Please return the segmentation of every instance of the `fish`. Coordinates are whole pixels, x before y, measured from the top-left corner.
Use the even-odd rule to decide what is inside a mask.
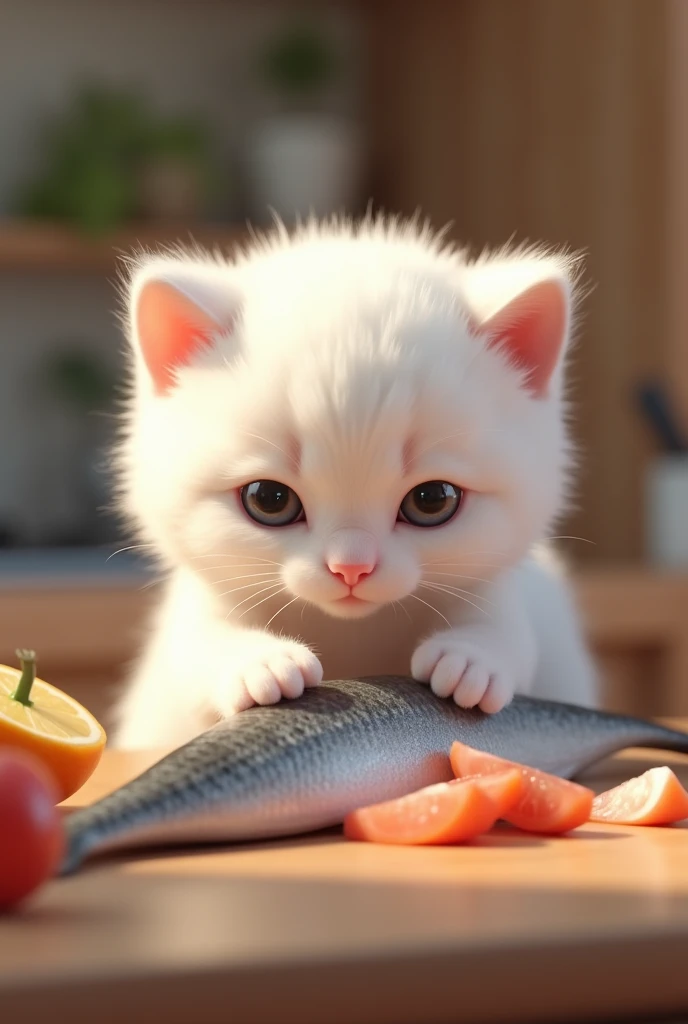
[[[111,794],[66,817],[66,852],[59,873],[72,874],[90,857],[115,850],[203,843],[230,843],[292,836],[341,825],[348,812],[453,778],[448,753],[454,741],[569,779],[596,761],[628,747],[644,747],[688,753],[688,734],[635,718],[519,695],[506,708],[494,715],[458,707],[453,701],[437,697],[427,686],[407,677],[380,676],[324,682],[305,691],[298,699],[245,710],[202,733]]]

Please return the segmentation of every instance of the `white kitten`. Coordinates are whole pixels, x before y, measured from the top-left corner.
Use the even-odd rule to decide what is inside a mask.
[[[595,701],[594,675],[565,583],[533,550],[562,508],[571,459],[563,412],[562,375],[574,300],[575,260],[540,250],[505,251],[470,262],[415,226],[366,221],[362,226],[308,224],[290,238],[282,227],[232,263],[200,253],[145,256],[134,269],[128,291],[128,325],[133,354],[133,391],[121,454],[123,507],[172,574],[150,638],[120,707],[116,744],[133,747],[182,743],[219,718],[251,706],[296,696],[322,679],[378,673],[412,674],[443,697],[496,713],[518,690],[590,705]]]

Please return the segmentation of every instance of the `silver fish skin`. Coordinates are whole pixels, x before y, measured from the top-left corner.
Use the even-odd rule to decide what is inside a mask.
[[[185,843],[242,841],[294,835],[340,824],[349,810],[395,797],[452,777],[448,754],[455,739],[484,751],[568,778],[600,759],[627,747],[648,747],[688,753],[688,735],[637,719],[521,696],[495,716],[460,708],[435,696],[429,688],[409,678],[389,676],[327,682],[306,691],[300,698],[268,707],[254,707],[224,721],[167,756],[120,789],[67,818],[67,850],[60,873],[73,873],[88,856],[109,850]]]

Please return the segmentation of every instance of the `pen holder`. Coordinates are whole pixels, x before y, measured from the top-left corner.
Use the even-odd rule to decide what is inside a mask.
[[[646,476],[646,547],[649,558],[653,564],[666,568],[688,568],[688,454],[666,454],[657,458],[649,465]]]

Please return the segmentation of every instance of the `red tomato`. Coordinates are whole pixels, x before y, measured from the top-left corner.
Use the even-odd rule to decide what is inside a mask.
[[[56,783],[36,758],[18,749],[0,748],[0,911],[21,901],[55,873],[64,850],[64,835],[60,813],[57,808],[58,794]]]
[[[592,804],[591,820],[620,824],[657,826],[673,824],[688,819],[688,794],[671,768],[665,766],[652,768],[639,776],[631,779],[595,797]]]
[[[344,835],[354,840],[402,845],[432,845],[461,843],[475,838],[490,830],[503,813],[520,798],[523,790],[523,780],[520,771],[512,769],[491,775],[489,778],[467,778],[431,785],[402,797],[361,808],[347,815],[344,822]]]
[[[592,791],[578,784],[556,777],[544,772],[479,751],[459,742],[453,742],[450,755],[453,771],[457,777],[489,775],[496,772],[502,773],[509,768],[516,768],[521,772],[524,786],[520,799],[501,816],[508,822],[521,830],[555,834],[570,831],[587,822],[590,817],[594,795]]]

